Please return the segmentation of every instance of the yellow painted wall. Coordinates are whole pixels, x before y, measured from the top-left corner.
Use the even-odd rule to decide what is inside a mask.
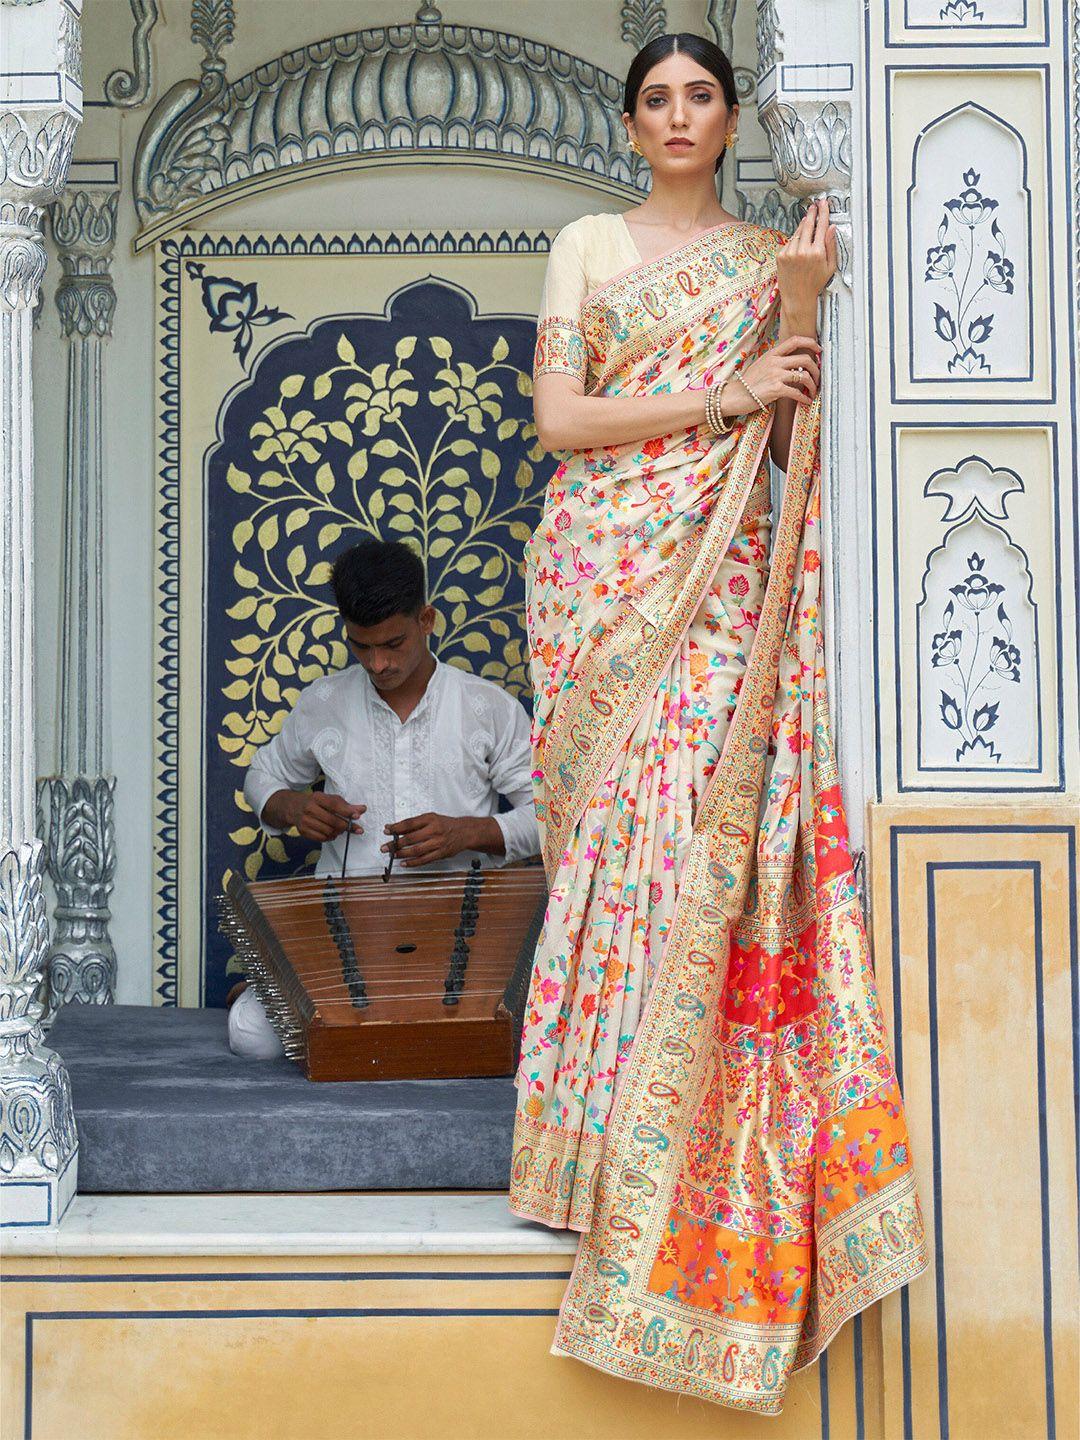
[[[884,1008],[899,1036],[896,1052],[932,1257],[931,1270],[911,1287],[887,1298],[882,1307],[887,1437],[950,1435],[951,1440],[1017,1440],[1077,1434],[1077,1160],[1074,1097],[1076,1069],[1076,806],[1069,804],[1003,807],[881,805],[872,812],[871,860],[876,971]]]
[[[881,1437],[884,1423],[881,1355],[876,1310],[838,1337],[824,1363],[793,1377],[783,1417],[771,1419],[723,1409],[624,1382],[548,1352],[568,1267],[560,1257],[303,1257],[10,1260],[4,1268],[0,1440],[385,1440],[733,1440]]]

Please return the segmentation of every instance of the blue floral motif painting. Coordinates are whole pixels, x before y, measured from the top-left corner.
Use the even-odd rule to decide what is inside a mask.
[[[1004,587],[986,576],[986,560],[974,552],[966,560],[967,575],[949,589],[952,597],[943,611],[940,630],[931,638],[931,664],[950,680],[950,688],[940,691],[940,719],[957,738],[956,762],[961,763],[981,749],[990,760],[999,761],[1001,757],[994,744],[993,733],[999,719],[999,703],[985,699],[977,703],[984,686],[991,677],[1017,684],[1021,677],[1021,653],[1013,641],[1013,628],[1002,600]]]
[[[924,486],[924,495],[946,503],[943,521],[950,525],[941,544],[927,556],[917,620],[919,668],[919,755],[923,768],[952,771],[1036,771],[1041,763],[1041,726],[1039,708],[1039,640],[1032,576],[1026,555],[1007,530],[1009,498],[1025,493],[1022,477],[1010,468],[993,466],[980,456],[970,455],[953,468],[936,471]]]
[[[245,283],[223,276],[209,275],[203,262],[187,261],[185,267],[188,277],[201,281],[201,300],[210,320],[209,328],[212,333],[232,334],[233,351],[244,366],[252,344],[254,327],[268,326],[291,316],[284,310],[260,304],[256,283]]]
[[[925,280],[940,283],[946,291],[945,303],[937,302],[934,309],[934,334],[953,350],[948,363],[948,373],[972,376],[992,373],[983,347],[996,324],[992,296],[1013,294],[1015,271],[1012,261],[1007,257],[1005,236],[994,213],[999,203],[979,190],[980,174],[971,168],[963,174],[963,187],[945,203],[935,245],[927,249]]]
[[[960,25],[968,23],[981,23],[984,18],[984,12],[977,7],[973,0],[948,0],[948,3],[942,6],[939,11],[939,18],[943,21],[950,21]]]

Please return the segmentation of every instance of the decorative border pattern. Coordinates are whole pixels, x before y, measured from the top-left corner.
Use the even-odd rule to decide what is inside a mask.
[[[179,806],[180,518],[180,276],[183,263],[197,259],[262,255],[289,258],[349,255],[467,255],[547,254],[553,237],[545,230],[463,231],[241,234],[193,235],[165,239],[158,245],[157,306],[157,445],[154,702],[153,873],[154,1000],[159,1004],[175,1007],[179,1002]]]
[[[155,599],[156,623],[153,686],[153,920],[154,997],[159,1004],[178,1005],[178,953],[177,948],[179,857],[178,839],[180,512],[179,469],[180,403],[179,378],[180,323],[180,243],[168,241],[158,250],[156,287],[158,371],[155,383],[157,398],[158,469],[155,502]]]

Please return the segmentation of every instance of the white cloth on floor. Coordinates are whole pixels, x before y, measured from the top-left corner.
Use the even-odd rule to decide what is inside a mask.
[[[541,852],[533,801],[529,718],[520,702],[492,682],[439,661],[418,705],[402,723],[358,663],[311,683],[302,693],[276,736],[256,752],[247,773],[243,794],[259,821],[269,796],[282,789],[303,790],[324,775],[326,792],[368,807],[360,822],[365,832],[348,838],[348,875],[380,873],[388,858],[381,852],[387,824],[431,812],[447,816],[494,816],[503,834],[506,855],[495,857],[469,851],[415,870],[467,869],[475,857],[484,865],[515,863]],[[316,874],[342,873],[346,834],[323,844]],[[505,796],[512,809],[498,814],[499,795]],[[264,824],[269,835],[282,833]]]
[[[251,984],[235,998],[228,1012],[228,1041],[230,1049],[239,1056],[257,1059],[275,1059],[284,1055],[284,1048]]]

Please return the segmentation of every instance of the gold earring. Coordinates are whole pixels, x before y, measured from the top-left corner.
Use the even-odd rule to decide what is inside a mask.
[[[643,153],[635,137],[630,139],[629,146],[632,152],[640,156],[644,154]]]
[[[737,140],[737,131],[728,132],[725,142],[725,149],[729,149],[733,147]]]

